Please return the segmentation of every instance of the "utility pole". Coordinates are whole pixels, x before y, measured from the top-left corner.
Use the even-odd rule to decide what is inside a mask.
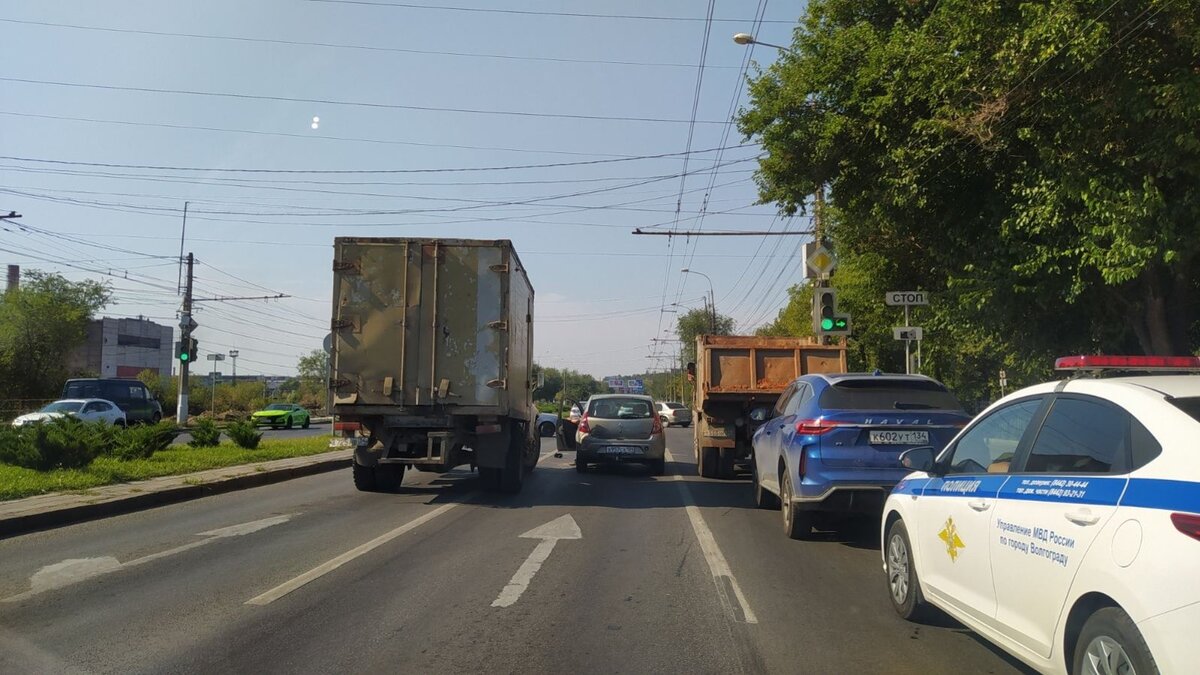
[[[193,254],[189,252],[186,257],[186,282],[180,319],[181,337],[181,343],[188,352],[189,359],[180,359],[180,371],[176,422],[181,425],[186,425],[188,417],[189,367],[191,359],[195,357],[190,348],[192,331],[195,326],[192,316],[193,272]]]

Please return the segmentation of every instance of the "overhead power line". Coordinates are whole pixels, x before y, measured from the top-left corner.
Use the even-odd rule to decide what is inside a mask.
[[[377,102],[264,95],[232,92],[222,92],[115,85],[35,79],[0,76],[0,81],[46,86],[146,93],[268,101],[303,103],[381,109],[502,116],[580,120],[656,123],[690,123],[687,119],[649,117],[589,115],[585,114],[503,110],[408,105]],[[706,120],[696,120],[695,124],[724,124],[724,121]]]
[[[244,36],[192,33],[111,27],[4,18],[0,18],[0,22],[77,30],[163,37],[309,47],[377,52],[460,57],[572,64],[592,64],[649,67],[691,68],[694,64],[680,63],[536,56],[438,50],[427,50],[359,44],[320,42]],[[709,67],[734,69],[738,66],[715,65]]]
[[[4,160],[43,164],[150,170],[237,173],[352,175],[363,174],[408,174],[499,171],[607,164],[680,157],[686,154],[677,152],[627,157],[568,162],[480,167],[457,167],[414,169],[280,169],[213,167],[191,167],[73,161],[53,159],[0,156]],[[714,152],[721,148],[707,148],[709,149],[691,151],[692,155]],[[731,148],[753,147],[753,144],[741,144]]]
[[[509,8],[432,5],[416,3],[390,2],[375,0],[307,0],[311,2],[373,6],[455,12],[506,14],[512,15],[610,19],[679,22],[715,22],[749,24],[750,20],[739,18],[711,18],[678,16],[615,14],[515,9]],[[794,25],[796,21],[780,20],[770,20],[763,23]]]
[[[496,151],[520,153],[594,157],[610,157],[627,158],[633,156],[609,153],[593,153],[557,150],[545,150],[533,148],[519,148],[421,142],[359,137],[333,136],[320,134],[294,133],[193,125],[93,118],[6,111],[0,111],[0,115],[51,120],[136,127],[159,128],[189,131],[202,131],[290,138],[321,141],[337,141],[422,147]]]

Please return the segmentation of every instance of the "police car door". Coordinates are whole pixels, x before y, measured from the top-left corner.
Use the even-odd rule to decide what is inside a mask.
[[[937,602],[986,623],[994,621],[996,603],[988,543],[997,492],[1008,478],[1009,465],[1022,443],[1028,441],[1027,432],[1043,404],[1042,395],[1019,400],[991,411],[974,422],[939,458],[936,474],[929,480],[917,501],[919,544],[921,559],[918,574],[928,595]]]
[[[1049,657],[1058,618],[1082,558],[1114,512],[1128,480],[1131,415],[1117,406],[1097,398],[1073,394],[1056,394],[1031,444],[1019,459],[1019,470],[1000,491],[991,543],[999,629],[1014,640],[1042,656]]]

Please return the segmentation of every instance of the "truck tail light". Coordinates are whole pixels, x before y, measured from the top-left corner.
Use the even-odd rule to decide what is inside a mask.
[[[357,422],[344,422],[338,421],[333,424],[334,431],[357,431],[361,429],[361,423]]]
[[[803,435],[821,435],[830,432],[840,425],[839,423],[822,418],[817,419],[807,419],[801,420],[796,423],[796,433]]]
[[[1200,541],[1200,515],[1181,513],[1172,513],[1170,517],[1176,529],[1182,533]]]
[[[588,417],[586,413],[581,416],[577,429],[579,433],[590,433],[590,428],[588,422]]]
[[[662,434],[664,431],[661,419],[658,415],[652,415],[652,434]]]

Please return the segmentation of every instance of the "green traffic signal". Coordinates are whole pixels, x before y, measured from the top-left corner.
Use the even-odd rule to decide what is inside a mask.
[[[834,329],[835,325],[834,319],[830,318],[821,318],[821,329],[826,331]],[[842,320],[843,327],[845,323],[843,319]]]
[[[179,357],[180,362],[181,361],[188,361],[190,357],[188,353],[184,352],[182,352]]]

